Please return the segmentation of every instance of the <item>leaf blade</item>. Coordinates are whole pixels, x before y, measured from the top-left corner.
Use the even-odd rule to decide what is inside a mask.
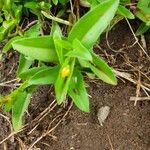
[[[87,48],[77,39],[76,38],[73,42],[73,50],[68,52],[65,56],[74,57],[75,57],[86,60],[91,61],[92,61],[92,57],[91,54]]]
[[[117,12],[119,14],[125,17],[130,19],[134,19],[135,17],[132,12],[129,11],[125,6],[119,5]]]
[[[82,74],[77,70],[74,70],[73,76],[71,80],[68,93],[69,95],[72,99],[76,106],[81,110],[85,112],[89,112],[89,100],[87,92],[85,86]]]
[[[58,66],[56,66],[52,68],[47,68],[42,70],[38,72],[30,79],[29,78],[28,85],[28,86],[35,85],[41,85],[54,84],[57,78],[60,67]]]
[[[87,66],[91,69],[98,78],[105,82],[109,84],[115,85],[117,84],[117,80],[114,73],[113,73],[112,69],[108,66],[106,62],[99,57],[93,53],[93,64],[88,62],[87,61]]]
[[[30,101],[31,93],[27,93],[25,90],[24,92],[20,92],[18,93],[14,104],[12,108],[12,122],[14,130],[17,131],[21,128],[22,124],[22,117],[27,109],[28,106]]]
[[[80,19],[73,27],[69,34],[69,37],[68,37],[71,42],[76,38],[80,41],[81,41],[82,44],[88,48],[90,48],[94,45],[97,40],[99,36],[104,30],[108,25],[114,16],[118,6],[119,2],[119,0],[108,0],[100,4],[96,7],[94,8]],[[92,22],[91,20],[92,17]]]
[[[39,37],[23,38],[12,43],[13,48],[24,55],[28,57],[30,57],[34,59],[46,62],[55,62],[55,61],[57,62],[58,60],[54,45],[53,40],[51,36],[42,36],[44,37]]]

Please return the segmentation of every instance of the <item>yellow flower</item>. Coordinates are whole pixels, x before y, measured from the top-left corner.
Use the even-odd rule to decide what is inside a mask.
[[[64,78],[70,75],[70,66],[68,65],[64,67],[61,71],[61,77]]]
[[[12,100],[11,96],[7,95],[8,96],[0,97],[0,105],[11,102]]]

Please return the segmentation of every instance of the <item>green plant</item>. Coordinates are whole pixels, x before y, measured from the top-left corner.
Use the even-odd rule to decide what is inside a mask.
[[[21,21],[22,23],[23,16],[28,15],[30,12],[35,15],[35,19],[37,16],[41,28],[43,27],[44,17],[41,12],[42,11],[49,11],[53,4],[58,4],[58,0],[53,0],[53,3],[51,1],[47,0],[23,0],[25,1],[19,0],[1,0],[0,3],[0,41],[2,41],[6,39],[10,39],[10,42],[14,41],[12,40],[16,40],[16,36],[24,37],[24,31],[20,26]],[[66,4],[68,0],[62,0],[61,3],[62,4]],[[13,38],[14,36],[14,39]]]
[[[147,24],[145,25],[150,25],[150,1],[148,0],[139,0],[137,4],[137,8],[134,13],[135,13],[136,16],[141,20]]]
[[[13,1],[9,0],[1,0],[0,3],[0,22],[2,25],[0,27],[0,41],[4,40],[7,36],[10,37],[16,35],[19,31],[19,23],[21,19],[22,7],[21,5],[16,5]],[[15,28],[15,32],[13,31]]]
[[[86,14],[82,17],[79,20],[72,28],[65,38],[62,34],[60,28],[56,22],[53,22],[53,32],[51,32],[51,35],[46,36],[30,37],[26,37],[13,41],[12,44],[13,48],[20,53],[20,57],[19,66],[17,72],[17,77],[23,80],[22,85],[10,93],[9,95],[1,97],[0,105],[4,105],[5,111],[9,111],[12,110],[12,121],[14,129],[17,130],[21,127],[22,123],[22,117],[27,108],[30,101],[30,98],[33,92],[37,87],[39,85],[51,84],[54,85],[55,93],[57,102],[59,105],[63,103],[67,95],[71,97],[76,106],[83,111],[89,112],[89,100],[84,81],[84,75],[94,74],[100,79],[109,84],[116,85],[117,81],[115,76],[112,70],[105,62],[105,61],[95,54],[93,50],[93,47],[100,35],[106,28],[110,22],[113,18],[117,10],[119,4],[119,0],[108,0],[104,2],[99,4]],[[33,62],[38,59],[38,65],[33,67]],[[46,65],[45,61],[52,65]]]
[[[148,0],[139,0],[137,4],[137,7],[135,11],[134,12],[135,14],[142,22],[138,29],[136,33],[136,35],[140,35],[144,33],[150,29],[150,1]]]
[[[113,26],[117,24],[117,23],[125,18],[132,19],[136,18],[135,17],[131,10],[126,6],[130,3],[132,2],[129,0],[120,0],[119,5],[117,9],[117,10],[116,14],[110,23],[109,28],[107,28],[107,30],[110,29],[108,30],[112,29]],[[90,7],[92,9],[98,5],[104,2],[103,0],[81,0],[80,2],[82,6],[86,7]]]
[[[150,1],[148,0],[139,0],[135,3],[134,3],[130,0],[120,0],[120,2],[117,10],[117,14],[113,19],[110,25],[109,29],[110,29],[116,24],[123,19],[125,18],[123,17],[130,19],[135,19],[135,17],[136,17],[142,21],[142,22],[139,27],[136,33],[137,36],[142,34],[146,32],[150,29]],[[99,4],[103,2],[102,0],[81,0],[81,5],[87,7],[91,7],[91,9],[98,5]]]

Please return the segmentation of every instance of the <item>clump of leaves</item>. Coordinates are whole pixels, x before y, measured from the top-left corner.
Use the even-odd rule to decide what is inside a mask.
[[[137,9],[135,10],[135,14],[142,22],[138,29],[136,33],[136,35],[140,35],[146,32],[150,29],[150,1],[148,0],[139,0],[137,4]]]
[[[46,0],[39,0],[41,1],[35,0],[23,0],[25,1],[19,0],[0,0],[0,41],[2,41],[6,39],[11,39],[11,42],[16,39],[16,37],[18,34],[21,38],[24,34],[24,33],[23,29],[20,27],[20,23],[22,20],[22,16],[29,14],[29,12],[30,12],[35,15],[38,19],[42,27],[43,19],[44,21],[41,11],[49,11],[52,5],[57,4],[58,2],[58,0],[53,0],[53,2],[49,2]],[[60,2],[63,4],[67,3],[67,0],[64,0]],[[11,38],[15,37],[14,38],[14,39]]]
[[[76,106],[80,109],[85,112],[89,112],[89,99],[84,80],[84,75],[93,74],[105,82],[113,85],[117,85],[117,80],[111,68],[107,64],[104,60],[94,53],[93,47],[100,35],[106,28],[115,15],[119,4],[119,0],[108,0],[102,3],[101,3],[96,6],[82,17],[75,24],[70,31],[67,36],[63,36],[59,27],[57,23],[53,22],[53,31],[51,35],[34,37],[25,37],[21,39],[15,40],[12,44],[13,48],[20,53],[20,57],[19,66],[17,72],[17,77],[23,80],[23,82],[21,86],[13,91],[8,95],[1,98],[0,102],[4,107],[6,111],[12,110],[12,121],[14,129],[17,130],[21,128],[22,122],[22,117],[28,106],[30,101],[30,98],[34,90],[40,85],[50,84],[54,86],[57,103],[60,105],[65,101],[67,95],[71,97]],[[32,65],[35,60],[39,60],[38,66],[34,66]],[[46,65],[48,61],[52,65]]]
[[[135,18],[134,14],[132,12],[129,7],[126,6],[131,3],[131,0],[120,0],[119,5],[117,9],[117,10],[116,14],[112,20],[109,26],[109,30],[120,21],[124,19],[124,18],[133,19]],[[85,7],[90,7],[92,9],[98,5],[104,2],[103,0],[80,0],[80,4]]]
[[[133,3],[133,1],[129,0],[120,0],[120,2],[117,10],[117,14],[113,19],[110,25],[109,29],[110,29],[117,23],[123,19],[125,18],[123,17],[130,19],[135,19],[135,17],[136,17],[142,21],[142,22],[139,27],[137,31],[136,30],[136,35],[140,35],[145,33],[146,32],[150,29],[150,1],[148,0],[138,0],[137,2]],[[94,8],[94,7],[103,2],[102,0],[82,0],[80,1],[82,6]]]
[[[0,22],[2,25],[0,27],[0,41],[4,40],[7,36],[11,36],[16,35],[17,32],[19,32],[19,23],[21,19],[22,7],[23,6],[19,5],[18,6],[11,0],[1,0],[0,3]],[[16,31],[14,33],[13,31],[16,27]]]

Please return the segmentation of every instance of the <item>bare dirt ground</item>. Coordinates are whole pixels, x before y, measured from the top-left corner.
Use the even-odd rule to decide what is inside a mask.
[[[29,149],[40,150],[150,150],[150,101],[146,100],[138,101],[135,107],[133,101],[129,101],[130,97],[134,97],[136,96],[143,97],[147,96],[142,89],[138,90],[139,86],[135,85],[127,80],[120,78],[117,86],[110,86],[98,80],[92,80],[86,79],[87,83],[87,88],[89,92],[91,105],[91,110],[89,114],[83,113],[74,106],[73,107],[69,99],[63,106],[59,107],[55,105],[54,101],[53,88],[49,86],[41,86],[33,96],[27,113],[24,118],[24,122],[25,126],[21,132],[14,134],[0,145],[0,150],[24,150]],[[115,27],[109,33],[107,38],[103,34],[100,44],[95,47],[95,51],[108,61],[110,65],[117,70],[131,74],[135,81],[138,81],[142,84],[146,83],[148,86],[150,83],[150,64],[147,58],[137,43],[133,45],[135,41],[134,37],[126,21],[123,21]],[[17,65],[18,56],[15,52],[11,55],[9,54],[2,63],[1,68],[2,75],[1,80],[7,81],[15,78],[14,71]],[[11,130],[10,125],[5,117],[0,114],[0,141],[1,141],[10,135]],[[106,105],[110,107],[110,113],[108,117],[105,121],[103,127],[98,123],[97,114],[99,108]],[[150,55],[150,33],[146,33],[145,38],[147,49],[145,50],[148,55]],[[10,89],[9,87],[0,87],[1,93],[3,94],[7,93]],[[137,24],[132,21],[131,25],[136,28]],[[2,110],[0,110],[0,113],[5,115]]]

